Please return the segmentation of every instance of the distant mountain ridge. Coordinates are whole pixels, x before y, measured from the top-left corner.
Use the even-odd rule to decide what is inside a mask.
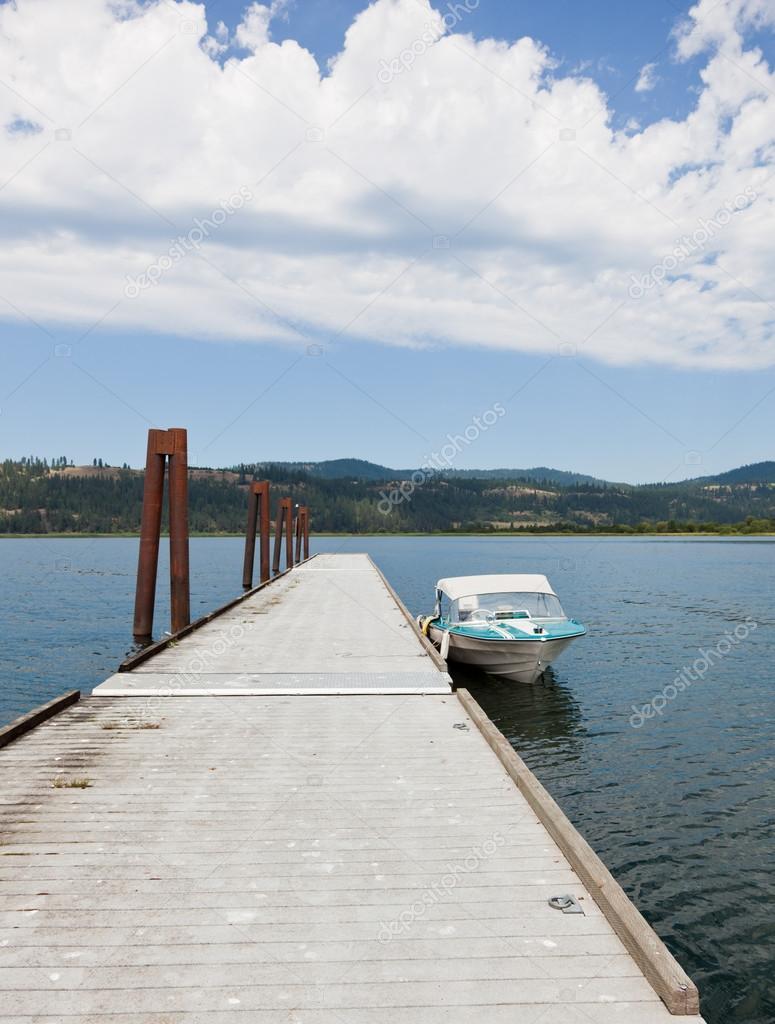
[[[354,479],[366,481],[389,481],[410,479],[412,474],[422,470],[418,467],[414,469],[396,469],[356,458],[346,458],[313,462],[268,462],[264,465],[271,465],[294,472],[304,472],[323,479]],[[483,470],[444,468],[438,470],[436,475],[449,478],[486,479],[526,479],[550,482],[566,486],[577,484],[603,484],[608,482],[587,474],[554,469],[549,467],[534,467],[527,469],[514,469],[504,468]]]
[[[703,477],[690,481],[685,481],[686,483],[731,484],[759,483],[775,483],[775,461],[764,461],[762,462],[745,465],[714,476]]]
[[[350,479],[364,481],[392,481],[409,479],[418,469],[397,469],[356,458],[345,458],[332,460],[301,462],[264,462],[265,466],[273,466],[293,472],[302,472],[325,480]],[[619,487],[653,486],[653,484],[628,485],[582,473],[542,466],[526,468],[462,469],[446,468],[438,469],[438,477],[467,479],[518,480],[525,479],[540,482],[544,481],[565,487],[583,484]],[[775,461],[763,461],[737,467],[719,474],[690,478],[676,482],[675,486],[689,486],[718,484],[775,483]]]

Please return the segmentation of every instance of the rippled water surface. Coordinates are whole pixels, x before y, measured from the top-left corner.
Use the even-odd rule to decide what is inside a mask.
[[[406,538],[313,539],[313,550],[369,551],[413,612],[431,610],[433,585],[440,576],[495,572],[546,572],[569,613],[587,623],[590,633],[564,654],[549,677],[535,687],[501,684],[483,677],[460,677],[563,807],[701,987],[704,1013],[710,1024],[775,1023],[775,946],[773,856],[775,849],[773,688],[775,684],[775,544],[769,540]],[[87,691],[111,672],[129,648],[137,541],[125,539],[0,540],[0,582],[4,595],[0,635],[0,721],[7,721],[70,687]],[[240,592],[241,542],[235,539],[192,540],[192,612],[202,614]],[[683,668],[704,668],[702,649],[712,665],[675,696],[671,686]],[[634,713],[667,688],[658,713],[646,720]],[[165,587],[160,587],[156,629],[168,626]]]

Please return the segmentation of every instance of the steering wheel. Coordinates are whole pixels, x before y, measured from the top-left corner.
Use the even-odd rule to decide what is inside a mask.
[[[493,611],[483,608],[478,608],[471,613],[470,620],[473,621],[484,621],[491,625],[495,620],[495,615]]]

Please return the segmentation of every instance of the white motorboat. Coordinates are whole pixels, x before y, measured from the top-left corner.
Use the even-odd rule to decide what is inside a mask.
[[[418,618],[422,630],[449,660],[474,665],[490,674],[519,682],[533,683],[573,640],[586,634],[585,626],[566,616],[558,598],[545,576],[532,574],[498,574],[441,579],[436,585],[436,604],[433,616]]]

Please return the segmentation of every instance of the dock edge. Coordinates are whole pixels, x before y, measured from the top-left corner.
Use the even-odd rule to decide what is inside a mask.
[[[389,594],[396,604],[419,641],[421,645],[439,671],[447,673],[448,669],[446,661],[427,636],[423,634],[416,621],[384,574],[368,553],[366,557],[378,575]]]
[[[670,951],[634,905],[603,862],[569,820],[559,806],[467,690],[460,687],[456,692],[463,707],[482,734],[507,772],[569,862],[658,996],[672,1015],[699,1015],[699,996],[697,988]]]
[[[23,735],[80,700],[81,692],[73,689],[19,717],[0,729],[0,748],[5,747],[14,740]]]

